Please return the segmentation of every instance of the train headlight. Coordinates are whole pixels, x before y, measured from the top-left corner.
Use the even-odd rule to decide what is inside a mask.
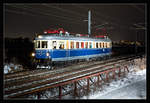
[[[32,57],[36,56],[35,55],[35,53],[32,53]]]
[[[42,38],[41,34],[40,36],[39,34],[38,38]]]
[[[46,53],[46,56],[49,56],[49,53]]]

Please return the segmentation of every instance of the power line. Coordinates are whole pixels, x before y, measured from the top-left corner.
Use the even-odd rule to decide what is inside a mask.
[[[77,21],[73,23],[76,23],[80,21],[75,20],[68,17],[64,17],[64,16],[58,16],[58,15],[55,15],[51,13],[46,13],[45,10],[43,11],[41,9],[38,9],[36,8],[36,11],[35,8],[34,9],[30,7],[26,6],[23,7],[23,9],[29,10],[28,11],[31,11],[36,13],[39,13],[44,15],[47,15],[47,16],[53,16],[58,18],[65,19],[65,20],[70,20],[70,21]],[[19,7],[16,7],[16,8],[19,8]],[[14,6],[15,7],[15,6]],[[38,10],[38,11],[37,10]],[[39,11],[40,10],[40,11]],[[80,22],[81,23],[81,22]],[[78,24],[79,24],[79,23]]]
[[[57,15],[52,15],[50,16],[50,14],[46,14],[44,13],[43,12],[41,13],[41,12],[35,12],[35,11],[31,10],[28,9],[28,11],[34,12],[34,13],[39,13],[43,15],[46,15],[46,16],[42,16],[37,14],[37,15],[30,14],[25,12],[19,12],[14,10],[8,10],[8,9],[5,11],[12,12],[12,13],[17,13],[17,14],[26,14],[26,15],[30,15],[30,16],[41,16],[41,17],[46,17],[46,16],[49,16],[49,17],[47,17],[48,18],[52,16],[55,16],[55,17],[62,18],[63,17],[57,16]],[[67,22],[67,23],[82,24],[78,22],[74,22],[71,20],[71,22]],[[56,18],[55,19],[59,20],[59,21],[64,22],[66,23],[66,21],[64,21]],[[63,18],[63,19],[66,19],[66,18]],[[24,7],[23,9],[25,9]],[[67,19],[68,20],[68,19]]]

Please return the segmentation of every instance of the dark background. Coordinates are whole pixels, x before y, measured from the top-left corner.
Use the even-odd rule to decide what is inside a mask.
[[[147,5],[144,3],[124,3],[126,4],[120,3],[90,3],[92,4],[84,3],[80,4],[79,2],[78,4],[72,3],[51,3],[53,4],[47,3],[5,3],[4,6],[4,37],[29,37],[30,39],[34,38],[36,32],[37,33],[43,33],[44,30],[51,28],[63,28],[69,32],[87,34],[88,32],[88,22],[83,20],[87,20],[88,16],[88,10],[91,10],[92,17],[92,33],[94,33],[95,32],[97,28],[105,28],[108,35],[113,41],[126,40],[136,40],[136,36],[137,32],[141,34],[137,37],[139,37],[141,41],[145,41],[145,30],[141,29],[134,29],[138,27],[133,24],[137,24],[141,26],[140,27],[144,26],[145,28],[147,20],[146,7]],[[95,27],[99,25],[103,25],[104,26]]]

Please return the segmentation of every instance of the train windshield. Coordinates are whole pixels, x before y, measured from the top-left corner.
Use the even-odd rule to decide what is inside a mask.
[[[47,48],[47,41],[42,41],[42,48]]]
[[[35,48],[47,48],[48,46],[47,42],[48,44],[48,41],[36,41],[35,44]]]
[[[40,48],[40,41],[36,41],[35,44],[35,48]]]

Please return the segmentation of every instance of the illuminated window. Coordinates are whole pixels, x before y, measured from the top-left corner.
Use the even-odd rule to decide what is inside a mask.
[[[73,49],[74,47],[74,42],[72,40],[70,47],[70,49]]]
[[[36,41],[35,44],[35,48],[40,48],[40,41]]]
[[[99,45],[101,49],[101,41],[99,44]]]
[[[42,48],[47,48],[47,41],[42,41]]]
[[[88,48],[88,42],[85,42],[85,48]]]
[[[95,48],[95,42],[93,42],[93,48]]]
[[[53,41],[53,49],[56,49],[57,44],[56,41]]]
[[[105,45],[107,49],[108,47],[108,43],[106,41]]]
[[[96,43],[96,48],[98,48],[98,43]]]
[[[109,49],[112,45],[111,42],[107,43],[109,44]]]
[[[92,48],[92,43],[90,41],[89,44],[90,48]]]
[[[79,42],[76,42],[76,48],[79,48]]]
[[[104,47],[104,41],[102,47],[103,49]]]
[[[81,42],[81,48],[84,48],[84,42]]]
[[[59,49],[64,49],[64,41],[59,41]]]

